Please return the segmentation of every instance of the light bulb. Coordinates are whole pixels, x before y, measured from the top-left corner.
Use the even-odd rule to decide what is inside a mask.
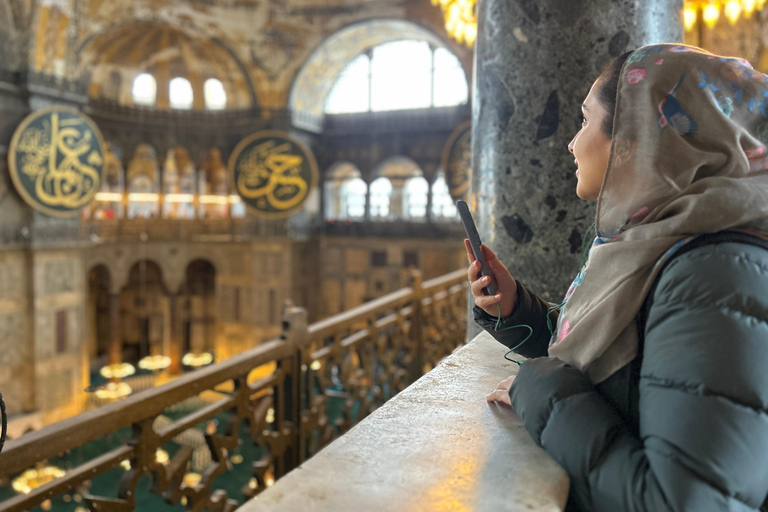
[[[741,4],[739,0],[728,0],[725,4],[724,9],[724,13],[726,17],[732,25],[735,25],[738,20],[741,13],[742,8]]]
[[[703,7],[703,11],[702,13],[704,22],[709,28],[713,28],[717,22],[720,16],[719,5],[712,3],[708,3]]]
[[[684,24],[686,31],[691,31],[695,25],[697,20],[697,10],[695,6],[692,2],[686,2],[684,10]]]
[[[741,0],[742,10],[746,19],[750,18],[756,7],[756,0]]]

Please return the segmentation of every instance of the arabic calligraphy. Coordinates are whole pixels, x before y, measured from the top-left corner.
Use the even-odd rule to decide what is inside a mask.
[[[281,132],[260,132],[245,139],[236,149],[230,160],[235,187],[242,199],[260,215],[275,217],[285,217],[302,207],[310,192],[317,183],[317,167],[311,152],[298,141]]]
[[[91,202],[99,189],[104,161],[104,146],[99,132],[95,125],[76,110],[63,107],[53,107],[35,112],[22,122],[12,141],[9,161],[13,182],[20,194],[30,206],[52,216],[70,216]]]

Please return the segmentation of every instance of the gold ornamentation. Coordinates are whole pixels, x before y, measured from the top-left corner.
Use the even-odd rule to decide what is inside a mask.
[[[100,131],[93,121],[75,109],[67,107],[55,106],[34,112],[25,118],[14,134],[9,151],[9,167],[13,183],[25,202],[37,210],[54,217],[68,217],[77,215],[79,210],[90,203],[100,189],[105,158],[105,146]]]
[[[432,5],[440,5],[444,15],[445,21],[445,28],[449,35],[457,41],[464,44],[468,47],[473,46],[477,36],[477,18],[475,12],[477,0],[431,0]]]
[[[740,18],[750,19],[753,13],[761,11],[766,4],[766,0],[687,0],[684,5],[683,16],[684,24],[686,31],[692,31],[699,21],[699,12],[701,12],[701,19],[709,28],[713,28],[717,23],[720,17],[721,10],[730,23],[734,25],[738,22]]]
[[[254,134],[241,141],[235,149],[229,161],[229,170],[235,189],[246,204],[256,215],[269,218],[285,218],[299,210],[318,181],[317,164],[311,151],[302,143],[285,132],[273,131],[263,131]]]
[[[459,199],[466,200],[472,172],[472,166],[471,157],[472,153],[471,140],[472,133],[471,126],[471,121],[468,120],[458,126],[451,135],[448,140],[444,149],[441,162],[441,167],[445,173],[445,177],[452,199],[457,200]]]

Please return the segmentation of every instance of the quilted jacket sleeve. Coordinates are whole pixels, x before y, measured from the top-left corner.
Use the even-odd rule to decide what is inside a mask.
[[[527,358],[541,357],[547,355],[550,338],[550,333],[547,326],[546,313],[550,306],[548,302],[534,294],[518,281],[517,286],[517,299],[515,308],[510,316],[502,319],[497,332],[495,329],[498,317],[492,316],[477,306],[473,308],[474,318],[476,322],[494,337],[498,341],[509,348],[513,348],[522,342],[530,331],[525,327],[509,328],[518,325],[528,325],[533,329],[531,337],[515,352]],[[554,312],[549,315],[553,326],[557,324],[558,312]]]
[[[760,508],[768,491],[768,370],[768,253],[757,247],[732,243],[701,247],[676,258],[661,275],[648,312],[639,389],[640,435],[634,435],[615,411],[595,390],[582,373],[554,358],[539,358],[523,364],[510,392],[513,406],[537,442],[571,474],[572,499],[587,511],[753,511]]]

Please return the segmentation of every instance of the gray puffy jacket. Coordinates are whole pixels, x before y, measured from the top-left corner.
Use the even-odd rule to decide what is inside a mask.
[[[754,237],[729,232],[699,237],[679,251],[664,267],[637,318],[642,346],[636,359],[595,387],[583,373],[557,359],[546,357],[550,335],[544,318],[548,304],[518,283],[517,307],[510,317],[503,319],[500,328],[526,323],[532,326],[535,333],[518,351],[530,360],[523,363],[510,391],[511,403],[532,436],[571,475],[571,493],[568,510],[621,511],[744,511],[767,510],[768,474],[768,244]],[[505,346],[512,347],[523,340],[524,328],[494,332],[496,319],[475,306],[475,320]]]

